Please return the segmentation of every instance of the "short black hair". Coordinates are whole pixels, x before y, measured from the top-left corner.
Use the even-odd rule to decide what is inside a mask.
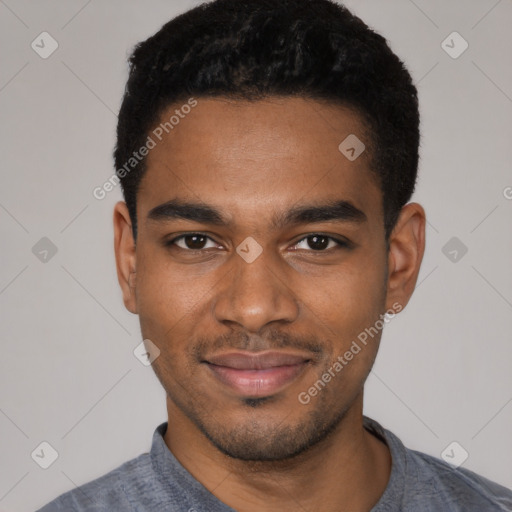
[[[150,132],[160,121],[163,111],[171,104],[197,97],[225,97],[237,99],[256,100],[271,96],[295,96],[340,104],[354,109],[360,116],[370,135],[371,168],[378,180],[383,199],[385,236],[387,241],[402,208],[409,200],[416,184],[420,139],[417,91],[404,64],[392,51],[383,37],[375,32],[345,7],[330,0],[215,0],[198,6],[176,17],[167,23],[154,35],[136,46],[129,60],[130,70],[119,115],[114,159],[136,239],[136,197],[147,159],[132,160],[132,169],[125,166],[135,151],[144,145]]]

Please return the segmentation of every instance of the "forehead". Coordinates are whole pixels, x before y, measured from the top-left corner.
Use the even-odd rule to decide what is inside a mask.
[[[160,122],[165,123],[174,115],[173,124],[167,126],[168,133],[164,130],[160,140],[151,132],[156,144],[147,157],[146,172],[141,182],[138,197],[138,211],[143,215],[156,205],[177,197],[188,201],[208,203],[239,217],[263,217],[267,211],[273,213],[299,202],[346,199],[362,210],[380,210],[381,194],[374,176],[370,171],[370,156],[366,150],[355,160],[347,158],[343,141],[369,143],[367,133],[358,115],[348,108],[301,98],[274,98],[250,102],[238,100],[197,98],[197,105],[186,114],[180,110],[181,104],[174,104],[163,112]]]

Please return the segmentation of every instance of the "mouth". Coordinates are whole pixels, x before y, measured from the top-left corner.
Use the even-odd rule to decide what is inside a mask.
[[[258,353],[242,352],[233,352],[211,356],[207,360],[203,361],[217,380],[241,396],[255,398],[272,395],[280,391],[300,376],[312,359],[306,355],[302,354],[272,351]]]

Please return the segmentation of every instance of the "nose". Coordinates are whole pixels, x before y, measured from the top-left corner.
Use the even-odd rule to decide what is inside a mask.
[[[254,261],[248,263],[237,254],[233,255],[233,272],[228,273],[226,280],[220,288],[213,307],[214,314],[218,322],[231,326],[235,324],[249,332],[258,333],[267,325],[273,323],[291,323],[296,319],[299,313],[299,302],[287,281],[287,277],[284,273],[282,261],[277,261],[278,257],[265,251]]]

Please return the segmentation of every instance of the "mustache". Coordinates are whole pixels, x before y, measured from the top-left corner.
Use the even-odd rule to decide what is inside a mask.
[[[326,340],[321,341],[311,336],[298,335],[282,332],[274,329],[266,332],[265,336],[251,334],[244,331],[235,331],[212,338],[203,336],[198,337],[192,348],[192,351],[196,359],[203,360],[205,355],[210,354],[228,349],[237,350],[242,350],[254,352],[269,350],[289,348],[303,351],[307,351],[318,356],[324,353],[326,348],[331,345]]]

